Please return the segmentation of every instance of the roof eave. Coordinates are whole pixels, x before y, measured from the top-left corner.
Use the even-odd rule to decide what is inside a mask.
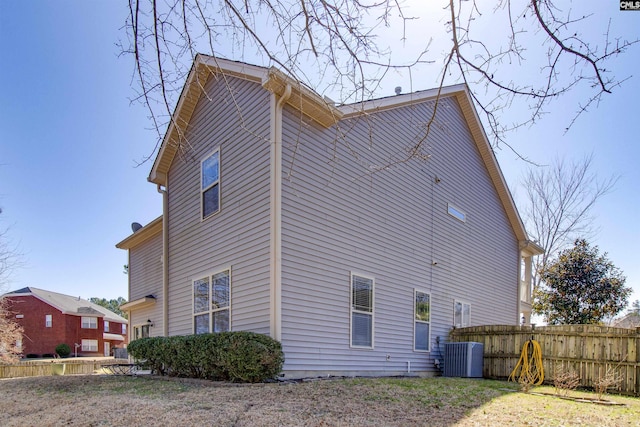
[[[342,119],[344,113],[339,109],[334,106],[332,102],[327,99],[322,97],[315,92],[307,88],[299,82],[288,76],[276,68],[271,67],[262,82],[263,87],[278,96],[282,96],[285,92],[288,85],[291,89],[291,93],[285,102],[326,128],[335,124]]]
[[[524,224],[520,216],[511,193],[502,172],[476,110],[468,89],[465,84],[462,90],[456,92],[455,95],[464,115],[470,131],[493,183],[513,229],[519,244],[529,241]]]
[[[116,244],[116,248],[128,250],[146,241],[162,231],[163,216],[160,216],[138,230],[120,242]]]

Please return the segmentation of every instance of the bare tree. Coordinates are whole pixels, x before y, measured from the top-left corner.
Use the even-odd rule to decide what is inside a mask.
[[[6,299],[0,299],[0,364],[5,363],[12,363],[16,361],[21,353],[22,352],[21,345],[23,334],[23,328],[13,319],[13,314]]]
[[[573,162],[557,159],[550,166],[542,167],[532,166],[523,179],[522,185],[526,191],[526,200],[521,208],[526,228],[533,239],[546,251],[534,259],[534,275],[533,279],[534,299],[540,286],[540,273],[551,258],[555,257],[558,252],[572,245],[578,237],[589,238],[596,232],[591,215],[593,208],[599,200],[613,189],[618,178],[616,175],[600,180],[592,168],[593,156],[589,155],[581,160]]]
[[[7,300],[0,298],[0,363],[10,363],[15,361],[21,352],[20,343],[22,339],[22,327],[15,322]],[[0,295],[8,289],[8,281],[11,273],[19,264],[20,257],[16,249],[12,247],[7,237],[7,231],[0,232]]]
[[[569,118],[568,127],[583,113],[623,82],[610,74],[611,60],[637,42],[611,37],[608,24],[598,32],[598,39],[592,39],[582,31],[592,25],[593,16],[574,9],[588,7],[588,3],[566,5],[554,0],[501,0],[496,3],[444,0],[436,7],[432,2],[415,2],[395,0],[197,0],[129,0],[130,14],[125,26],[129,40],[121,48],[135,57],[135,79],[139,90],[137,99],[147,105],[160,142],[196,52],[202,53],[276,66],[303,84],[313,86],[319,94],[337,96],[343,102],[358,102],[378,96],[381,83],[391,71],[413,75],[438,75],[437,84],[466,83],[495,144],[506,144],[505,135],[510,130],[535,123],[547,112],[551,102],[568,93],[580,91],[574,116]],[[425,124],[424,138],[405,149],[407,158],[426,158],[430,125]],[[404,52],[395,54],[382,34],[413,47],[411,58]],[[514,110],[513,106],[525,106],[526,113],[514,121],[505,122],[502,118],[503,109]],[[440,25],[425,27],[418,14],[443,16]],[[416,36],[409,29],[419,25],[421,30]],[[432,44],[438,44],[440,48],[431,52]]]

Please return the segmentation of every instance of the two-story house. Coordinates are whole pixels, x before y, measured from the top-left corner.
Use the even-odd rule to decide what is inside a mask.
[[[284,376],[319,375],[434,373],[449,331],[454,327],[484,324],[518,324],[527,308],[520,295],[531,269],[525,265],[541,248],[530,242],[465,85],[400,95],[339,107],[279,71],[198,54],[148,178],[162,195],[162,215],[115,246],[129,251],[129,304],[132,336],[176,335],[243,329],[268,334],[282,343],[285,354]],[[421,144],[427,156],[407,158],[407,148]]]
[[[110,356],[113,348],[126,346],[128,320],[105,308],[84,299],[32,287],[26,287],[3,295],[2,298],[7,301],[7,310],[16,322],[23,327],[23,336],[21,346],[23,354],[41,356],[55,353],[56,346],[64,343],[69,345],[73,355],[84,356]]]

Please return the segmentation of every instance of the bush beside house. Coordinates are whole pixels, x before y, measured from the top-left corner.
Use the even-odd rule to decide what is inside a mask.
[[[129,354],[138,360],[143,361],[145,366],[162,375],[207,379],[224,381],[256,383],[273,378],[283,369],[284,357],[280,342],[262,334],[241,331],[183,336],[157,337],[141,338],[130,343],[128,347]]]

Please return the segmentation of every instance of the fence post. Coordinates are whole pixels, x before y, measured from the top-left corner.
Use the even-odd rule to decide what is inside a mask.
[[[636,327],[635,344],[636,349],[635,356],[635,361],[634,359],[635,364],[634,375],[635,375],[634,396],[638,396],[640,393],[640,327]]]

